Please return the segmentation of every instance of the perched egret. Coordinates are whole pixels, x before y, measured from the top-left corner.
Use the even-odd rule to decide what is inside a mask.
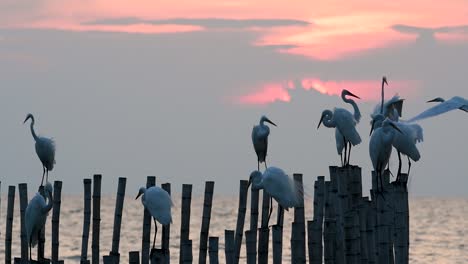
[[[468,100],[458,96],[456,96],[446,101],[439,97],[427,102],[439,102],[441,103],[428,109],[424,111],[418,115],[406,121],[408,122],[413,122],[421,120],[439,115],[450,111],[459,109],[464,111],[468,113]]]
[[[42,164],[43,168],[43,174],[41,182],[41,187],[43,184],[44,176],[46,176],[46,183],[48,180],[48,172],[54,168],[55,160],[55,143],[53,139],[39,136],[37,136],[35,132],[34,127],[35,120],[33,114],[28,114],[24,122],[25,124],[30,118],[31,120],[30,127],[32,135],[35,141],[35,149],[38,156]]]
[[[270,167],[265,170],[263,174],[259,171],[253,171],[250,176],[249,181],[249,186],[252,185],[252,189],[257,190],[262,188],[265,192],[269,194],[271,198],[271,205],[268,220],[269,221],[273,209],[272,204],[272,199],[275,199],[278,204],[283,208],[288,211],[288,209],[293,207],[298,206],[299,201],[299,197],[301,190],[298,189],[293,179],[288,176],[282,169],[275,167]]]
[[[47,218],[48,212],[51,210],[53,203],[52,193],[53,189],[52,185],[47,181],[44,190],[48,198],[47,205],[43,196],[38,192],[31,200],[27,206],[25,213],[25,224],[27,236],[27,240],[29,245],[29,252],[30,260],[32,260],[31,254],[32,250],[32,247],[35,247],[38,241],[39,234],[45,225]]]
[[[331,128],[335,128],[335,135],[337,151],[341,158],[343,166],[348,165],[350,160],[351,147],[360,144],[361,140],[360,136],[355,127],[360,120],[361,116],[360,111],[356,103],[351,99],[346,98],[347,95],[360,99],[359,97],[353,94],[347,90],[343,90],[341,96],[344,102],[348,103],[352,105],[354,110],[354,115],[346,109],[340,108],[335,108],[333,112],[330,110],[324,110],[323,112],[317,128],[318,129],[322,123],[327,127]],[[344,163],[342,155],[343,147],[344,146],[345,153],[344,156]],[[349,154],[347,155],[347,150],[349,144]]]
[[[394,140],[395,130],[402,134],[402,132],[394,122],[387,118],[385,119],[383,115],[379,115],[374,118],[371,131],[372,136],[371,137],[369,145],[369,152],[373,167],[376,173],[377,177],[377,183],[380,179],[381,186],[383,190],[383,182],[381,178],[383,172],[389,161],[391,154],[392,148],[392,144]],[[375,131],[372,130],[376,127]]]
[[[384,94],[385,84],[389,85],[385,76],[382,79],[382,102],[375,107],[373,112],[371,115],[372,119],[379,114],[381,114],[385,117],[387,117],[392,120],[394,121],[398,121],[399,117],[403,116],[402,115],[402,111],[403,103],[404,99],[402,99],[397,95],[394,96],[389,100],[385,102],[384,100],[385,96]]]
[[[265,163],[265,168],[267,168],[266,158],[267,154],[268,144],[268,138],[270,131],[269,127],[265,124],[263,123],[267,122],[275,126],[277,125],[274,123],[265,116],[262,116],[260,120],[259,125],[254,126],[252,130],[252,140],[255,152],[256,152],[258,164],[258,170],[260,170],[260,163],[263,162]]]
[[[153,248],[155,248],[155,244],[157,228],[156,220],[162,225],[169,225],[172,221],[171,208],[173,205],[171,198],[168,192],[157,186],[154,186],[147,189],[145,187],[141,187],[138,194],[136,198],[137,199],[142,195],[141,201],[145,208],[150,213],[153,218],[155,226],[155,233],[153,243]]]

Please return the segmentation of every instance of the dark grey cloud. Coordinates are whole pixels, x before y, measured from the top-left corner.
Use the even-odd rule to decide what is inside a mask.
[[[288,19],[238,19],[216,18],[194,18],[196,19],[186,18],[160,19],[150,20],[141,19],[134,17],[125,17],[127,18],[106,19],[102,19],[88,22],[83,24],[90,25],[129,25],[142,23],[146,24],[159,25],[175,24],[180,25],[190,25],[199,26],[207,28],[233,28],[240,29],[252,27],[263,27],[265,28],[283,26],[307,26],[311,24],[310,22],[302,20]]]
[[[455,33],[468,34],[468,25],[451,26],[433,27],[419,27],[401,24],[397,24],[390,27],[394,30],[401,33],[408,34],[418,35],[418,41],[436,42],[434,34],[439,33]]]

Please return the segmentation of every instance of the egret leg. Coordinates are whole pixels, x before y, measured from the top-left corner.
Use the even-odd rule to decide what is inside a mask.
[[[48,169],[46,169],[46,184],[48,181]]]
[[[157,232],[157,224],[155,219],[153,218],[155,226],[155,232],[153,242],[153,248],[152,246],[153,250],[155,247],[155,243]]]
[[[265,165],[265,169],[269,168],[267,167],[267,163],[265,159],[264,163]]]
[[[340,154],[340,158],[342,167],[344,167],[343,156],[341,152]]]
[[[399,182],[400,178],[401,170],[402,166],[401,155],[400,151],[396,152],[398,153],[399,164],[397,178],[397,182]]]
[[[41,182],[41,186],[43,186],[43,183],[44,177],[46,173],[46,169],[43,165],[43,174]]]
[[[32,261],[32,253],[31,255],[32,249],[32,245],[31,244],[33,243],[29,242],[29,261]]]
[[[268,218],[267,222],[267,226],[269,226],[269,222],[273,209],[273,204],[272,197],[270,197],[270,206]]]
[[[350,157],[352,145],[353,144],[349,143],[349,151],[347,164],[349,167],[350,163]]]
[[[260,171],[260,161],[258,161],[258,171]]]
[[[347,145],[345,137],[343,137],[343,140],[345,144],[345,147],[344,154],[345,152],[344,157],[344,165],[346,165],[347,159]]]
[[[409,177],[411,166],[411,161],[408,155],[407,159],[408,157],[408,175]]]

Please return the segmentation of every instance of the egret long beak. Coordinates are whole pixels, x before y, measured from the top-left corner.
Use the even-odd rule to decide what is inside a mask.
[[[388,85],[388,83],[386,78],[384,75],[383,79],[383,83],[387,85]]]
[[[135,199],[136,201],[142,194],[142,192],[139,192]]]
[[[373,119],[370,132],[369,136],[371,136],[373,132],[375,123],[375,119],[374,121]]]
[[[318,130],[320,126],[323,121],[324,117],[324,115],[322,115],[318,125],[317,128]]]
[[[348,95],[354,97],[358,99],[362,99],[361,98],[354,94],[348,91]]]
[[[437,102],[437,98],[427,101],[427,103],[433,102]]]
[[[394,123],[390,123],[391,126],[400,133],[403,134],[403,132],[398,128],[399,127],[394,124]]]
[[[27,120],[31,117],[27,116],[29,117],[26,117],[23,123],[23,124],[27,122]]]
[[[266,119],[265,122],[267,122],[273,125],[273,126],[277,126],[275,123],[268,119]]]

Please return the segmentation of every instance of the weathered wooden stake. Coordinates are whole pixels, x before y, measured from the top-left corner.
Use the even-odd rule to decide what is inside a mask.
[[[233,264],[234,260],[234,249],[235,245],[234,234],[235,234],[233,230],[225,230],[225,254],[226,264]]]
[[[129,253],[129,264],[140,264],[139,257],[140,252],[138,251],[132,251],[130,252]]]
[[[82,264],[87,264],[90,262],[87,258],[88,244],[90,227],[91,213],[91,179],[85,179],[83,180],[84,188],[84,214],[83,227],[82,242],[82,246],[80,262]]]
[[[205,184],[205,188],[204,201],[203,208],[201,229],[200,234],[199,257],[199,264],[206,264],[207,248],[209,232],[210,221],[212,205],[213,196],[214,188],[214,181],[206,181]]]
[[[302,174],[293,174],[294,182],[295,180],[296,187],[299,191],[299,205],[294,208],[294,219],[291,237],[291,248],[292,252],[291,252],[294,263],[306,263],[306,256],[305,233],[305,223],[304,204],[303,187],[303,183]]]
[[[274,225],[272,228],[273,246],[272,250],[273,254],[273,263],[276,264],[281,264],[283,255],[282,256],[283,236],[283,227],[279,225]]]
[[[363,197],[361,202],[359,206],[358,207],[359,218],[360,228],[360,243],[361,263],[367,263],[369,262],[368,251],[368,246],[369,246],[367,241],[368,237],[367,232],[367,218],[368,204],[369,198],[367,197]]]
[[[219,241],[218,237],[209,237],[209,259],[210,259],[209,263],[212,264],[219,264],[218,250],[219,246]]]
[[[28,244],[26,231],[25,224],[25,211],[28,203],[27,184],[25,183],[21,183],[18,185],[20,200],[20,217],[21,229],[20,233],[21,239],[21,261],[25,263],[27,262],[29,256],[28,255]]]
[[[161,248],[165,257],[165,263],[169,264],[170,262],[170,224],[162,227],[162,239]],[[169,183],[165,183],[161,185],[163,189],[169,193],[170,196],[171,194],[171,184]]]
[[[54,181],[53,207],[52,220],[52,245],[51,260],[53,264],[58,263],[59,263],[59,233],[60,219],[61,199],[62,181]]]
[[[14,209],[15,191],[15,186],[9,186],[8,191],[8,198],[7,211],[6,226],[5,247],[5,264],[11,264],[11,252],[12,238],[13,216]]]
[[[246,232],[245,230],[246,246],[247,260],[247,264],[255,264],[256,262],[256,253],[255,255],[256,249],[256,241],[255,237],[256,237],[257,230],[247,230]]]
[[[263,195],[262,206],[262,213],[261,228],[259,229],[258,246],[258,263],[261,264],[267,264],[268,262],[269,240],[269,234],[268,219],[270,204],[270,197],[267,192],[262,191]]]
[[[92,264],[99,264],[100,257],[99,256],[100,244],[99,246],[100,234],[100,220],[101,222],[100,214],[101,186],[102,175],[98,174],[93,176],[93,183],[94,181],[93,190],[93,223],[92,228],[93,226],[92,239]]]
[[[189,248],[184,246],[189,239],[190,227],[190,218],[191,206],[192,188],[192,184],[183,184],[182,193],[181,219],[180,247],[179,262],[181,264],[183,263],[183,256],[187,256],[189,253],[183,251]],[[190,251],[190,256],[192,253]]]
[[[252,243],[255,244],[255,247],[251,253],[253,255],[257,258],[257,234],[258,226],[259,206],[259,191],[258,189],[254,190],[253,188],[249,188],[251,189],[251,194],[250,215],[250,230],[255,231],[255,233],[252,237]]]
[[[335,226],[336,233],[335,238],[335,260],[337,264],[342,264],[346,263],[345,254],[345,245],[344,222],[344,213],[346,206],[346,190],[345,185],[341,176],[340,168],[334,166],[329,167],[330,173],[331,182],[332,194],[334,200],[335,216],[336,225]]]
[[[400,183],[396,182],[392,183],[395,190],[395,197],[394,195],[395,203],[395,235],[394,239],[395,243],[395,263],[409,263],[409,217],[408,194],[406,186],[408,177],[408,174],[400,174]]]
[[[239,198],[239,202],[237,222],[236,228],[235,239],[235,247],[234,258],[235,264],[239,263],[240,253],[241,248],[244,229],[245,217],[247,204],[248,186],[248,181],[246,180],[241,180],[240,183]]]
[[[314,221],[315,222],[308,224],[309,236],[308,234],[309,242],[309,263],[322,263],[323,255],[323,250],[322,239],[324,215],[325,199],[325,181],[324,176],[318,176],[318,177],[314,184],[314,199],[313,203],[314,205],[313,216]]]
[[[366,226],[367,230],[366,232],[367,236],[367,240],[368,258],[369,264],[373,264],[377,263],[376,247],[376,243],[377,239],[376,238],[376,213],[375,202],[373,201],[367,201],[367,208],[368,206],[367,213]],[[371,197],[374,197],[373,190],[371,190]]]
[[[120,234],[121,228],[122,214],[124,203],[126,183],[126,178],[120,176],[118,180],[118,185],[114,215],[113,235],[112,238],[112,247],[108,257],[112,263],[118,264],[120,260],[119,246],[120,242]]]
[[[141,259],[141,263],[144,264],[149,264],[150,245],[151,233],[152,218],[150,213],[145,209],[144,208],[143,225],[142,244]],[[147,179],[146,188],[149,188],[156,185],[156,177],[154,176],[147,176]]]
[[[182,259],[184,264],[192,264],[193,260],[192,247],[192,240],[185,240],[183,247],[182,245],[183,250],[183,254]]]
[[[374,195],[376,206],[376,210],[377,214],[376,219],[376,229],[377,233],[376,237],[377,251],[377,263],[390,263],[389,248],[389,227],[385,218],[387,213],[387,202],[383,195],[384,195],[382,190],[380,190],[380,179],[378,179],[379,185],[377,190],[377,176],[375,172],[372,172],[373,184]],[[382,178],[384,191],[386,189],[389,181],[389,174],[386,170]],[[387,198],[388,201],[388,195]]]
[[[325,208],[324,212],[325,212],[323,237],[324,243],[324,259],[325,263],[335,263],[335,243],[336,227],[334,202],[335,200],[334,194],[332,191],[332,186],[330,181],[325,181]]]

